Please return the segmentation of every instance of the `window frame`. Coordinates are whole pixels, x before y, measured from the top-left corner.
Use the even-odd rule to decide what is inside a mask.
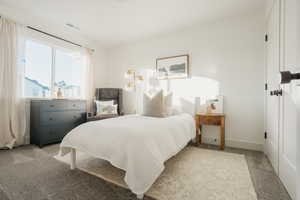
[[[26,38],[25,41],[25,47],[27,42],[28,41],[36,43],[47,46],[47,47],[51,48],[51,63],[50,86],[50,96],[48,97],[41,97],[27,96],[26,97],[24,93],[24,98],[27,99],[45,100],[58,99],[56,98],[55,89],[55,83],[56,63],[56,51],[59,50],[65,52],[72,53],[76,53],[80,52],[79,50],[75,51],[77,50],[62,47],[55,45],[54,45],[49,42],[47,42],[32,38]],[[71,97],[65,98],[63,99],[80,100],[84,100],[84,98],[82,95],[78,97]],[[80,85],[80,89],[82,90],[83,89],[82,85]],[[26,55],[25,57],[25,63],[26,61]],[[26,68],[26,65],[23,67]],[[25,80],[25,75],[24,78]]]

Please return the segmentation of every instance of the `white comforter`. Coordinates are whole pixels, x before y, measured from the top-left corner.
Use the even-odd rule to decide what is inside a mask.
[[[107,160],[114,166],[126,171],[125,181],[133,193],[138,194],[144,194],[151,186],[160,175],[164,169],[164,162],[174,155],[178,153],[189,141],[195,137],[195,125],[193,117],[188,114],[182,114],[164,118],[155,118],[136,115],[129,115],[117,118],[110,119],[85,123],[73,130],[65,136],[61,144],[61,153],[63,155],[69,152],[71,147],[89,154],[95,157]]]

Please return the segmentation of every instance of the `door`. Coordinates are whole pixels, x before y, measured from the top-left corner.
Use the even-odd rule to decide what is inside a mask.
[[[300,89],[299,84],[300,86],[300,81],[298,81],[297,90],[296,92],[295,99],[297,107],[297,145],[296,143],[297,151],[297,164],[296,168],[297,172],[297,190],[296,196],[297,194],[297,200],[300,200],[300,133],[299,135],[300,131]],[[297,28],[298,27],[297,31],[298,37],[296,43],[298,44],[297,53],[297,66],[300,66],[300,36],[299,38],[300,30],[300,21],[299,19],[296,23]],[[296,6],[297,8],[297,18],[300,19],[300,1],[298,1]]]
[[[297,96],[296,94],[295,99],[297,106],[297,141],[296,139],[297,143],[296,145],[297,149],[296,155],[297,153],[297,163],[296,168],[297,174],[297,178],[296,183],[297,181],[296,188],[296,194],[297,200],[300,200],[300,133],[300,97],[300,82],[298,82],[297,91]],[[300,40],[299,43],[299,51],[298,49],[299,54],[297,55],[300,55]],[[300,65],[300,58],[298,61],[298,65]],[[300,7],[299,5],[299,9],[300,11]],[[300,32],[300,31],[298,32],[299,34]]]
[[[267,90],[266,101],[266,127],[267,137],[265,143],[265,150],[268,157],[270,161],[273,166],[276,173],[278,174],[279,164],[278,165],[279,143],[278,139],[279,131],[279,100],[278,96],[274,95],[273,92],[279,89],[278,76],[280,68],[280,38],[280,0],[275,0],[271,10],[268,15],[267,32],[268,37],[266,45],[267,50],[266,67]]]
[[[296,199],[296,154],[297,150],[296,146],[297,132],[297,108],[295,98],[296,92],[297,94],[295,80],[289,84],[281,85],[281,88],[283,92],[280,98],[280,120],[279,143],[279,176],[286,188],[292,198],[292,199]],[[294,73],[299,72],[297,60],[297,37],[300,37],[297,33],[297,26],[296,26],[298,18],[297,17],[297,7],[296,5],[298,0],[281,0],[281,38],[280,69],[282,71],[290,71]]]

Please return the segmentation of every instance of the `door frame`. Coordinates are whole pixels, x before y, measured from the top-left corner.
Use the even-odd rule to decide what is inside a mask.
[[[278,117],[277,123],[278,127],[277,128],[277,132],[275,133],[268,133],[268,126],[269,122],[268,113],[268,105],[269,93],[271,88],[269,78],[268,80],[268,75],[269,71],[268,66],[269,62],[268,57],[268,45],[270,45],[270,39],[269,41],[265,43],[265,53],[266,51],[265,60],[265,81],[267,85],[267,90],[265,90],[265,130],[267,133],[267,138],[265,138],[264,147],[264,152],[267,156],[272,165],[274,170],[277,175],[279,174],[279,129],[280,129],[279,125],[279,121],[280,119]],[[276,22],[277,22],[276,27],[277,33],[276,43],[277,41],[278,48],[276,52],[278,58],[277,62],[278,72],[279,74],[281,59],[280,55],[281,35],[280,29],[281,15],[281,0],[272,0],[272,2],[267,6],[269,6],[267,10],[266,17],[266,34],[270,36],[269,29],[269,23],[273,23],[272,22],[271,20],[275,8],[278,13],[278,14]],[[270,134],[273,134],[272,137],[275,138],[273,142],[274,149],[270,150],[271,149],[267,148],[271,146],[269,144]],[[278,96],[278,105],[276,104],[278,107],[278,115],[280,115],[280,101]],[[279,89],[280,87],[278,82],[278,88],[276,86],[276,90]],[[273,32],[273,36],[275,35]],[[275,98],[277,97],[273,97],[271,98]],[[275,155],[270,155],[273,154]]]

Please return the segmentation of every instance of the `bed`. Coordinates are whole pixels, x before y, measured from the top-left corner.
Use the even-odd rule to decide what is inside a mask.
[[[186,146],[189,141],[195,138],[195,125],[193,117],[189,114],[180,114],[164,118],[156,118],[137,115],[128,115],[116,118],[94,121],[83,124],[77,127],[65,136],[61,144],[61,156],[70,153],[71,157],[71,169],[76,168],[76,150],[86,153],[94,157],[109,161],[112,165],[125,171],[125,181],[131,191],[136,194],[139,199],[142,199],[144,194],[152,185],[164,169],[164,162],[176,154]]]

